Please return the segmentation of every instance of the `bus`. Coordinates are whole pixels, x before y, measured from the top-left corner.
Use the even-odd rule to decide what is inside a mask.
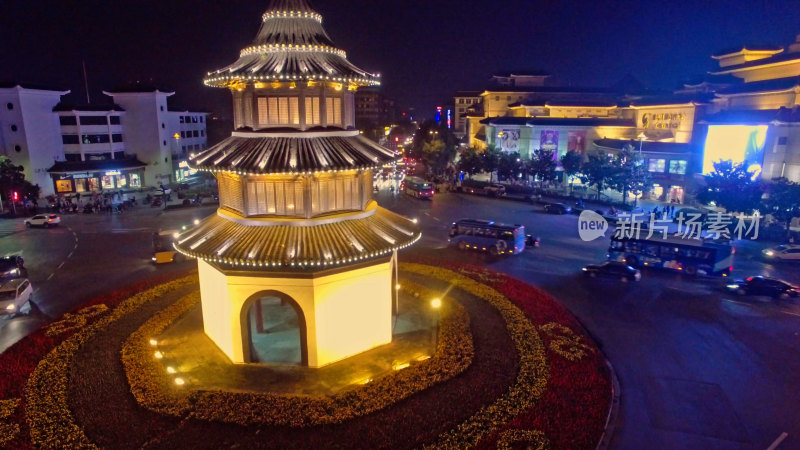
[[[462,219],[452,224],[450,232],[450,245],[454,245],[460,250],[475,250],[487,252],[494,256],[518,254],[524,250],[526,241],[525,226],[516,224],[506,224],[492,221],[476,219]]]
[[[607,259],[625,262],[629,265],[635,267],[649,267],[669,269],[686,273],[686,275],[729,276],[733,268],[733,256],[735,252],[734,248],[728,243],[694,239],[685,239],[675,236],[670,236],[665,239],[658,237],[647,239],[624,238],[612,237]]]
[[[435,189],[433,183],[428,182],[418,177],[409,176],[404,179],[402,189],[405,194],[418,198],[425,199],[432,199],[434,195]]]

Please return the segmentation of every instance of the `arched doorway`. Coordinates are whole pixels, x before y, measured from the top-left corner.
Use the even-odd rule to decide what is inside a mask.
[[[243,335],[243,348],[246,361],[252,363],[265,363],[307,365],[307,354],[306,325],[304,315],[298,304],[289,296],[276,291],[264,291],[253,295],[244,304],[241,315]]]

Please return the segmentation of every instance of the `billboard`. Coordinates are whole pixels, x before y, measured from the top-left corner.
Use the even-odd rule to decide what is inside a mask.
[[[587,132],[582,130],[583,131],[568,131],[568,146],[567,151],[574,151],[580,154],[586,154],[586,140]]]
[[[557,154],[558,149],[559,131],[553,130],[542,130],[540,140],[540,150],[550,150]]]
[[[519,153],[520,149],[519,147],[520,141],[520,128],[514,129],[501,129],[498,134],[498,138],[500,150],[507,153]]]
[[[768,125],[709,125],[703,156],[703,174],[707,175],[714,172],[714,163],[720,161],[731,161],[736,164],[744,163],[750,172],[757,176],[761,172]]]

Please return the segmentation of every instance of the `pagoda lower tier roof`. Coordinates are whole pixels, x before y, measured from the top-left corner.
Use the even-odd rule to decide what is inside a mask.
[[[290,222],[284,224],[267,222],[257,225],[247,224],[247,220],[233,219],[220,212],[205,219],[197,226],[179,235],[174,245],[177,250],[185,255],[228,266],[283,270],[315,270],[335,267],[387,256],[394,251],[407,247],[421,238],[420,227],[413,221],[385,209],[375,206],[364,213],[357,213],[349,220],[328,220],[324,219],[302,221],[302,224]]]
[[[250,132],[234,132],[232,136],[201,152],[190,155],[189,164],[195,169],[209,171],[224,171],[242,174],[284,174],[368,169],[381,166],[396,159],[395,151],[383,147],[354,131],[330,131]]]

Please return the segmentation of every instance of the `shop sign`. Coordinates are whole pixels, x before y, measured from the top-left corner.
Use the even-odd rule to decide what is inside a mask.
[[[116,176],[121,174],[122,173],[118,170],[112,170],[105,172],[106,177],[107,176]]]
[[[674,129],[678,129],[683,121],[686,119],[686,114],[679,112],[668,112],[664,113],[644,113],[641,117],[641,124],[644,128],[651,129],[661,129],[665,130]]]
[[[91,178],[93,177],[91,173],[85,172],[87,173],[79,173],[71,174],[70,177],[74,179],[82,179]]]

